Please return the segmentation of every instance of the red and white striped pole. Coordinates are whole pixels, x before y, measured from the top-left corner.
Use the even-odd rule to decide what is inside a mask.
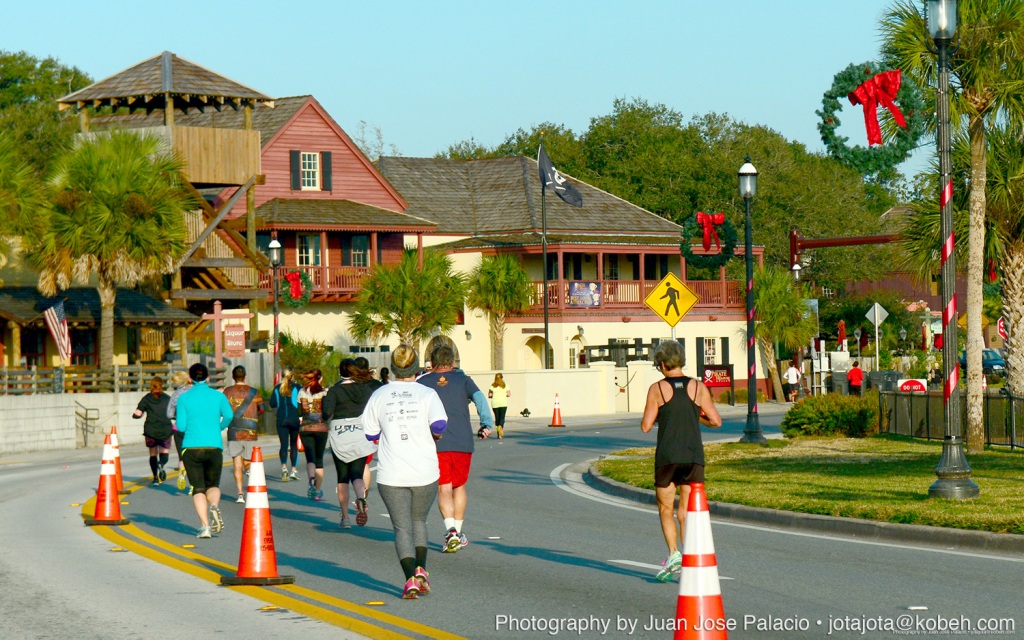
[[[279,368],[279,312],[280,280],[278,276],[279,267],[283,264],[283,248],[277,238],[277,232],[273,231],[270,243],[268,247],[270,260],[272,266],[273,290],[273,378],[275,387],[279,382],[280,375]]]

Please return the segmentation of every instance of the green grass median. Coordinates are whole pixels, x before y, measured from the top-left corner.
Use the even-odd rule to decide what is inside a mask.
[[[1017,451],[990,450],[967,456],[973,479],[982,489],[979,499],[958,501],[928,498],[928,487],[936,480],[935,469],[941,454],[941,443],[883,435],[866,438],[800,438],[792,440],[769,440],[768,446],[732,443],[706,444],[706,485],[709,500],[771,509],[899,523],[947,527],[1024,535],[1024,454]],[[653,489],[653,448],[621,451],[595,465],[607,477],[642,488]]]

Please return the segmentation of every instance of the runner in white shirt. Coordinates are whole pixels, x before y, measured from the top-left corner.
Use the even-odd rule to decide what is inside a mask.
[[[394,379],[374,392],[367,403],[362,417],[365,436],[369,440],[380,440],[377,455],[378,491],[388,510],[395,532],[395,545],[406,580],[402,598],[414,599],[431,591],[425,569],[427,550],[427,516],[436,498],[440,473],[435,445],[447,426],[447,416],[440,398],[433,389],[414,383],[419,361],[414,349],[401,344],[392,354],[391,369]]]
[[[802,375],[799,369],[792,363],[785,373],[784,377],[788,385],[788,389],[786,391],[786,395],[790,402],[794,402],[798,392],[798,385]]]

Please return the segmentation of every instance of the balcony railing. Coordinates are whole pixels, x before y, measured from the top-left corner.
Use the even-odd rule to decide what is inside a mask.
[[[313,287],[313,296],[325,295],[353,294],[361,288],[363,280],[367,277],[371,270],[369,267],[355,267],[349,266],[335,267],[313,266],[290,266],[280,268],[278,273],[282,276],[292,271],[300,271],[309,274]],[[271,292],[273,285],[271,270],[260,274],[257,286]]]
[[[741,310],[745,308],[745,292],[741,281],[686,281],[685,284],[698,296],[698,302],[694,305],[694,309],[709,310]],[[602,284],[601,301],[597,308],[632,310],[644,307],[644,301],[660,282],[656,280],[604,280]],[[570,308],[579,309],[583,307],[569,305],[569,281],[561,281],[561,295],[559,295],[559,281],[548,281],[548,309]],[[543,310],[543,281],[534,281],[529,313]]]

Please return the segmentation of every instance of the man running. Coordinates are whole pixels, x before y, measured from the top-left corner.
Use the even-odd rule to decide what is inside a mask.
[[[454,369],[454,352],[449,346],[441,346],[435,349],[431,357],[433,371],[419,378],[417,382],[435,390],[440,397],[448,418],[447,427],[444,437],[436,443],[440,474],[438,490],[438,506],[444,521],[446,532],[443,552],[454,553],[469,543],[462,530],[467,504],[466,484],[468,480],[474,446],[474,437],[468,405],[469,400],[475,404],[481,427],[477,435],[481,438],[488,438],[493,424],[493,416],[486,397],[474,382],[461,371]]]
[[[242,366],[237,366],[231,371],[234,384],[224,389],[225,394],[235,415],[228,429],[227,451],[233,462],[233,473],[238,494],[236,502],[244,505],[245,497],[243,486],[244,474],[247,470],[253,447],[258,439],[258,416],[264,412],[263,400],[256,389],[246,384],[246,369]]]

